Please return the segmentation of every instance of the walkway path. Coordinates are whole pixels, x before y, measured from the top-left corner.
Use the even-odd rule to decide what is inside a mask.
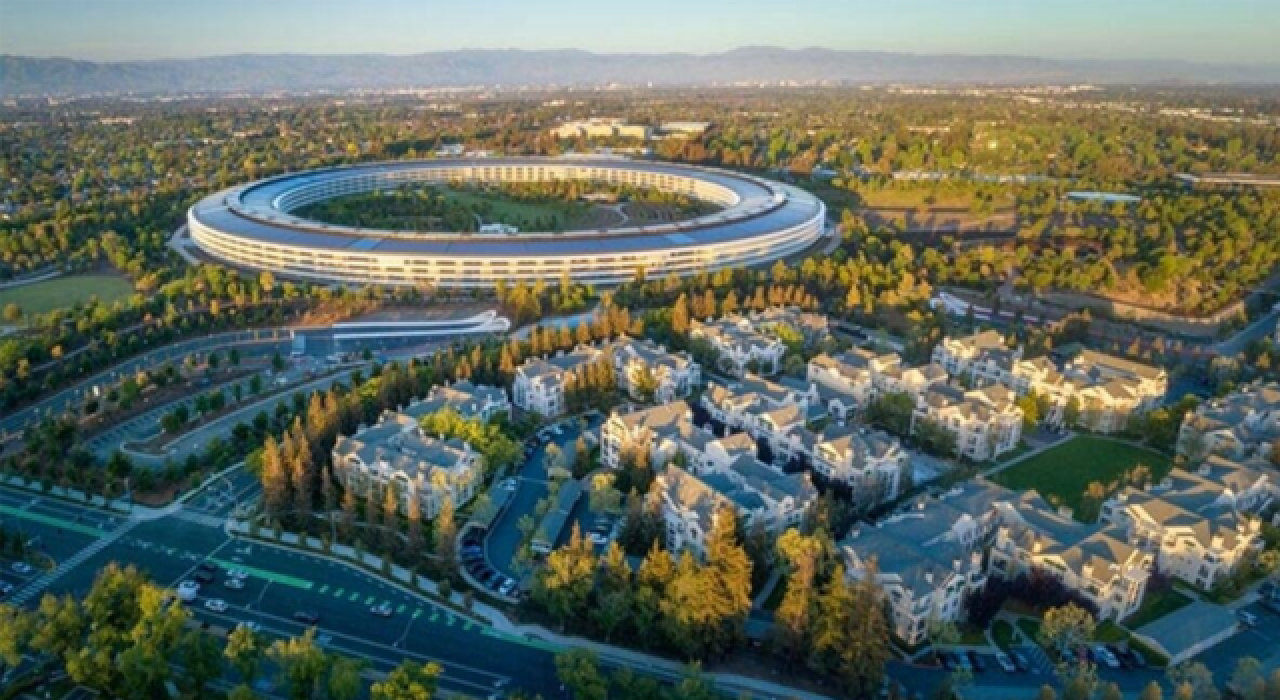
[[[64,271],[60,268],[56,268],[0,283],[0,290],[20,287],[56,278],[63,275]]]

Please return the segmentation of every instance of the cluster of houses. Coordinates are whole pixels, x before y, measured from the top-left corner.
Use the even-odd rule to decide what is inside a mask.
[[[484,458],[468,443],[459,439],[426,435],[420,426],[421,418],[448,408],[467,419],[487,420],[510,411],[510,404],[503,389],[460,381],[453,384],[434,387],[426,398],[413,402],[399,411],[385,411],[374,426],[362,426],[354,436],[339,436],[332,452],[335,479],[360,497],[367,497],[372,489],[376,494],[393,487],[401,503],[401,509],[407,513],[410,499],[417,500],[423,519],[435,518],[447,501],[457,507],[469,502],[484,485]]]
[[[873,526],[853,529],[840,544],[850,577],[859,579],[873,572],[876,580],[886,591],[894,632],[912,646],[927,640],[936,622],[962,620],[965,596],[984,587],[991,576],[1009,579],[1035,571],[1050,576],[1097,606],[1101,619],[1123,619],[1141,607],[1152,572],[1174,576],[1202,589],[1211,588],[1238,567],[1247,554],[1260,546],[1260,522],[1255,515],[1280,499],[1280,486],[1268,472],[1215,456],[1192,470],[1177,470],[1161,482],[1142,489],[1126,488],[1105,502],[1098,524],[1076,522],[1068,510],[1053,507],[1035,491],[1017,493],[978,478],[937,497],[925,497]]]
[[[572,379],[582,377],[587,368],[606,358],[611,358],[618,388],[633,398],[665,402],[685,396],[702,382],[701,367],[685,352],[670,352],[649,340],[636,340],[624,336],[616,341],[599,345],[579,345],[570,352],[543,358],[529,358],[517,369],[512,386],[513,403],[522,410],[549,418],[557,417],[566,411],[565,392]],[[644,396],[644,392],[651,392],[652,396]]]
[[[1178,435],[1177,448],[1179,454],[1191,460],[1215,453],[1236,460],[1262,459],[1276,463],[1273,454],[1280,455],[1277,445],[1280,440],[1280,384],[1258,382],[1243,387],[1227,396],[1206,401],[1185,416]]]

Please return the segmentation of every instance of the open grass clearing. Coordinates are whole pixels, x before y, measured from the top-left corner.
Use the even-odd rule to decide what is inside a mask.
[[[131,283],[124,277],[107,274],[88,274],[61,277],[12,288],[0,290],[0,309],[15,302],[25,314],[41,314],[75,305],[96,298],[108,307],[117,301],[126,300],[134,291]]]
[[[1123,622],[1130,629],[1138,629],[1184,607],[1192,602],[1191,598],[1173,589],[1161,591],[1148,591],[1139,609]]]
[[[1052,503],[1070,506],[1078,519],[1090,522],[1096,518],[1097,504],[1084,502],[1086,489],[1093,482],[1099,482],[1106,486],[1108,496],[1124,484],[1126,475],[1141,464],[1150,469],[1152,482],[1160,481],[1172,469],[1172,462],[1166,455],[1126,443],[1094,436],[1078,435],[1062,443],[993,475],[992,481],[1012,489],[1021,491],[1034,489]]]

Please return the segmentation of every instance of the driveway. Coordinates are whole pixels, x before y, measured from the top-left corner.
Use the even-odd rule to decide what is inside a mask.
[[[539,444],[522,464],[516,477],[517,488],[509,506],[496,522],[486,538],[486,552],[489,563],[495,569],[511,578],[518,580],[522,579],[511,565],[523,539],[517,525],[522,516],[528,514],[537,521],[538,517],[535,513],[537,503],[549,494],[549,479],[547,473],[546,455],[547,445]],[[580,431],[578,419],[574,418],[563,424],[562,435],[553,435],[549,444],[556,444],[563,453],[572,454]],[[594,429],[603,421],[602,417],[589,420],[589,429]]]

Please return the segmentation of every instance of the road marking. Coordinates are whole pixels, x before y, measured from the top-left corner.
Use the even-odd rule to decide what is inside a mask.
[[[449,614],[447,620],[447,626],[451,627],[454,626],[455,622],[455,617],[451,614]]]
[[[341,598],[345,592],[345,588],[339,588],[332,594],[337,598]]]
[[[348,599],[349,602],[352,602],[358,600],[360,594],[356,591],[353,591]]]
[[[473,623],[469,621],[467,621],[464,626],[464,631],[470,631],[473,627]]]
[[[325,584],[321,586],[321,587],[318,591],[318,593],[323,594],[327,592],[329,588],[329,584]]]
[[[419,608],[414,611],[412,618],[413,619],[417,620],[416,619],[420,617],[423,613],[423,611]]]
[[[429,621],[430,622],[435,623],[439,616],[438,610],[433,609],[432,614]]]
[[[400,604],[396,611],[397,614],[401,614],[405,611],[407,607],[405,604]]]
[[[37,522],[43,524],[62,528],[74,532],[90,536],[96,539],[102,536],[103,532],[97,528],[38,513],[23,510],[0,504],[0,513]]]
[[[370,605],[376,600],[376,596],[368,596],[364,602],[364,605]]]
[[[296,577],[240,564],[236,564],[219,559],[210,558],[209,561],[229,569],[238,568],[245,571],[250,575],[269,581],[305,590],[311,590],[314,586],[313,582]]]

